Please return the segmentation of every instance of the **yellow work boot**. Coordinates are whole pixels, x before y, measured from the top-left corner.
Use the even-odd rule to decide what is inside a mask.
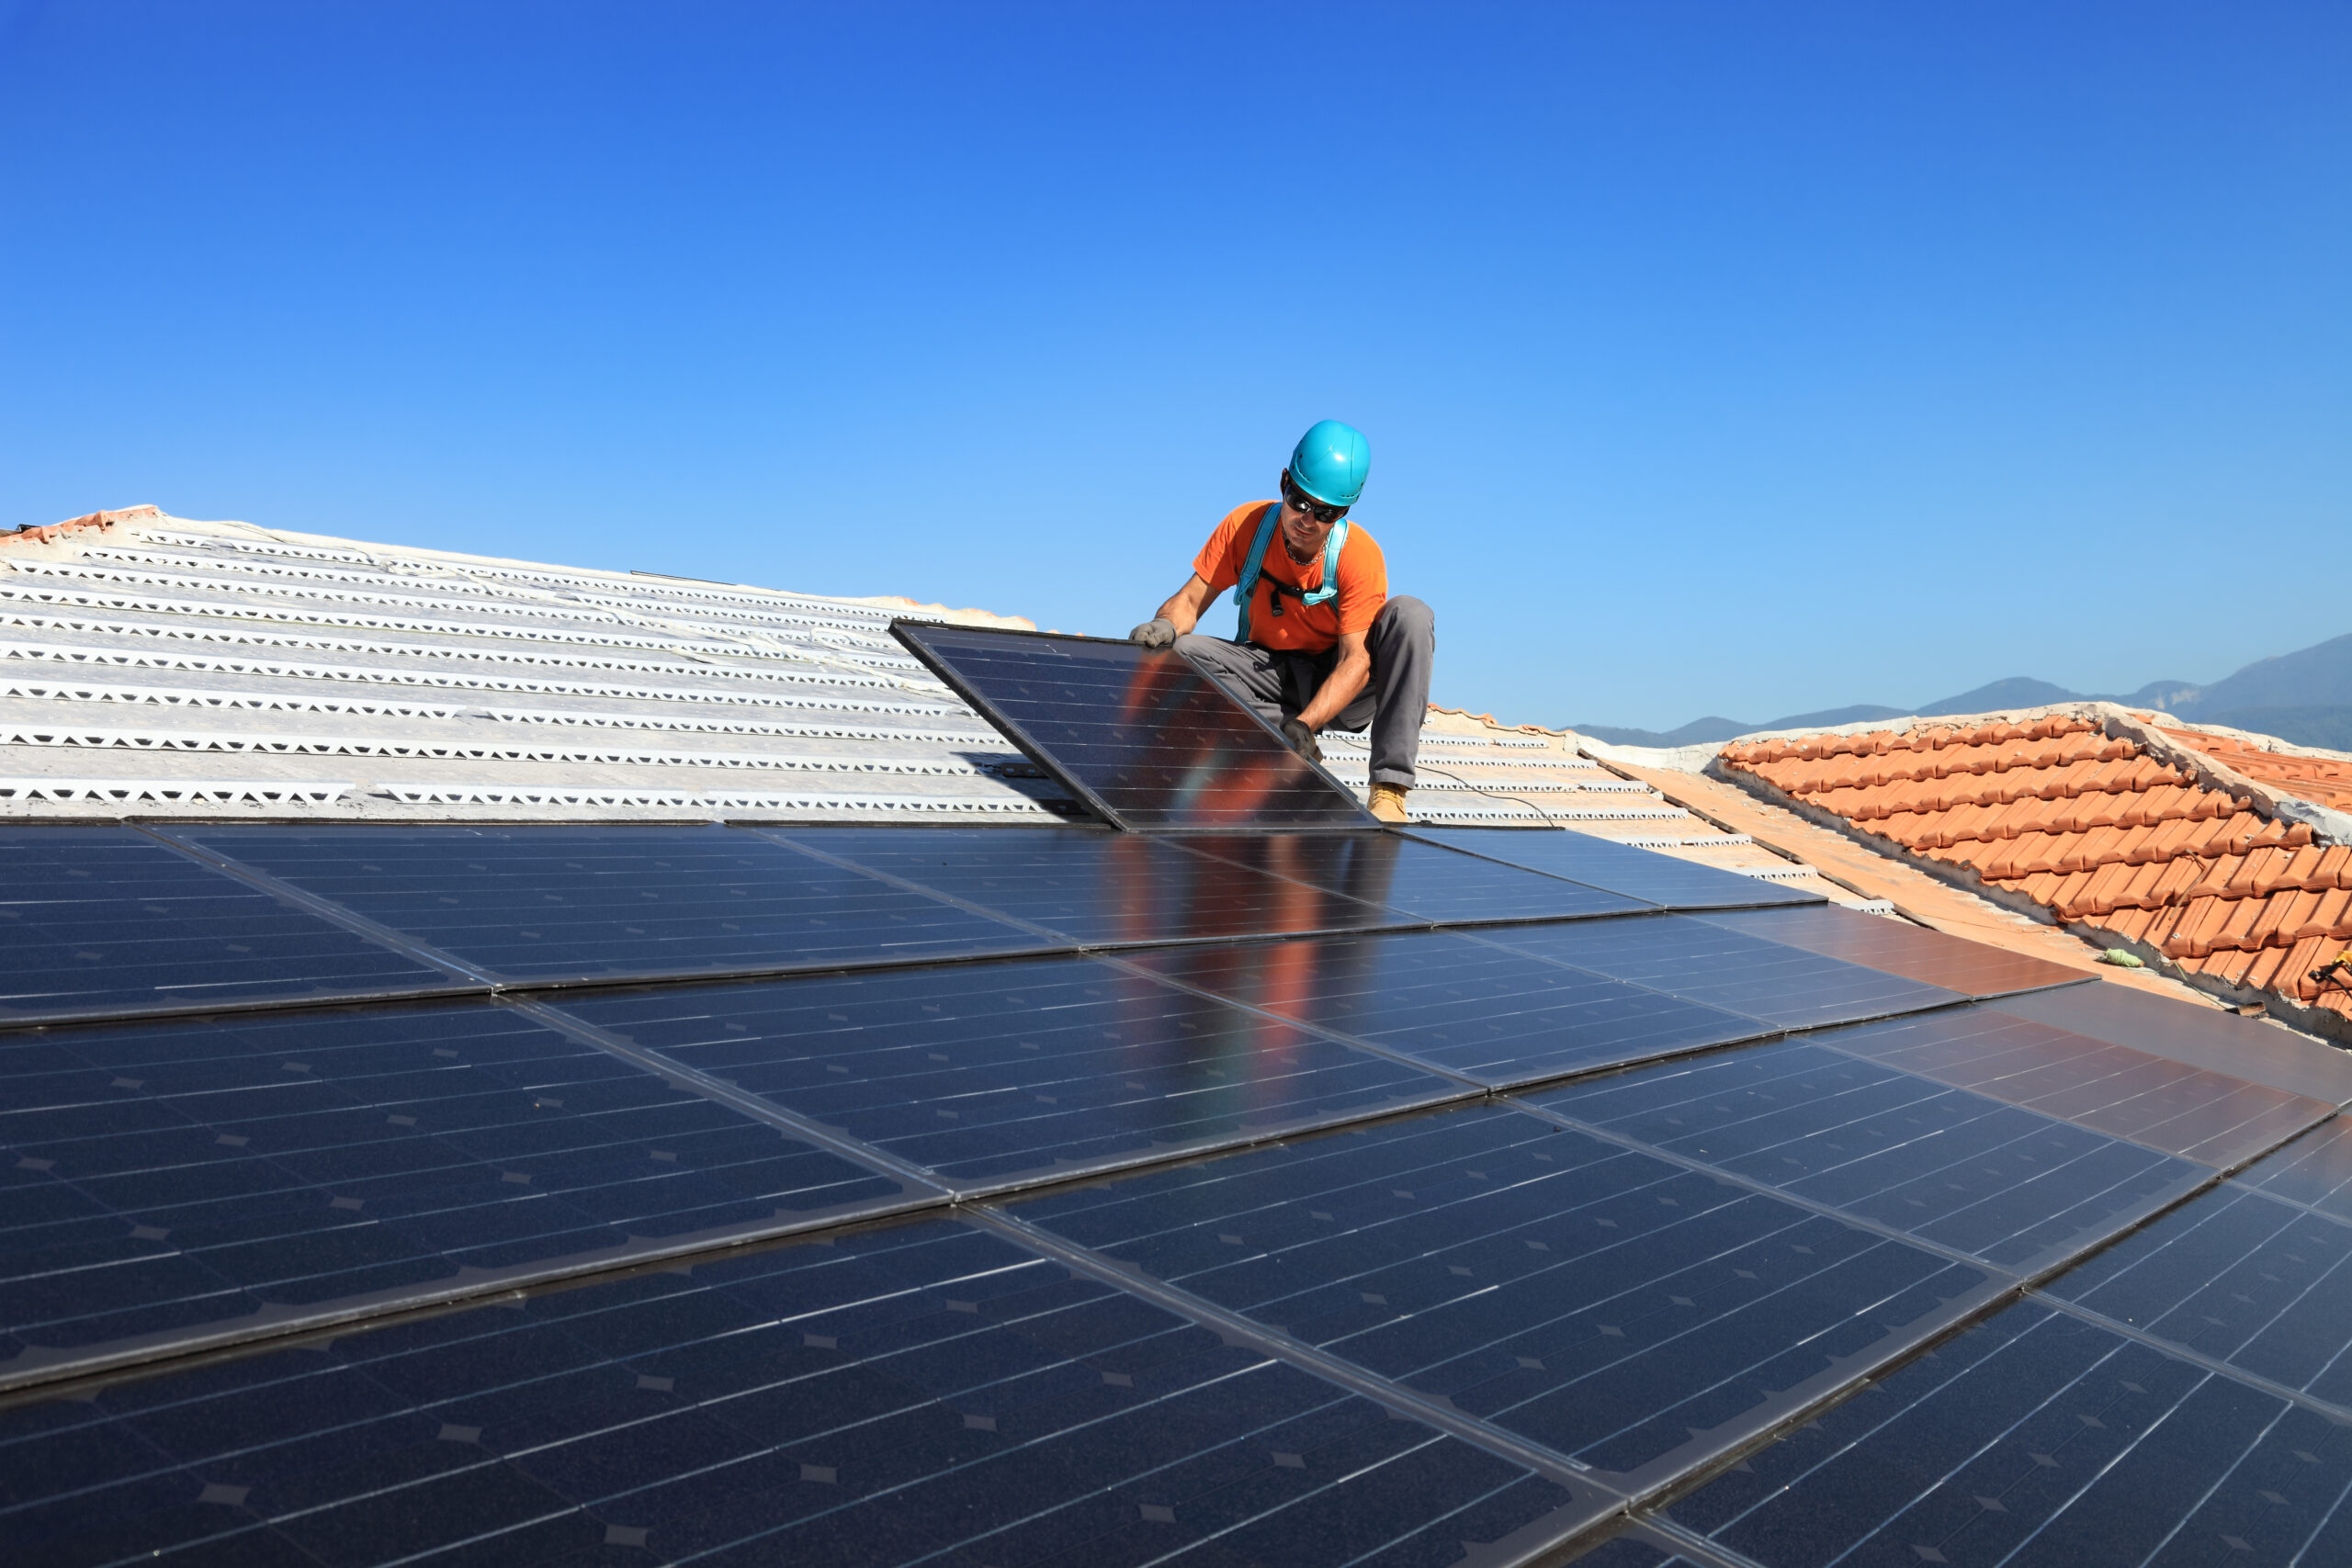
[[[1410,820],[1405,806],[1407,787],[1389,784],[1374,784],[1371,788],[1367,807],[1374,818],[1384,823],[1398,825],[1408,824]]]

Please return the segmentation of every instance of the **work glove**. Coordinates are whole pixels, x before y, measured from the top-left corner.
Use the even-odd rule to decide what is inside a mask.
[[[1300,756],[1312,762],[1319,762],[1322,759],[1315,734],[1298,719],[1294,717],[1283,720],[1280,728],[1283,739]]]
[[[1177,635],[1172,623],[1164,618],[1156,618],[1135,627],[1130,634],[1130,641],[1148,648],[1157,649],[1170,647]]]

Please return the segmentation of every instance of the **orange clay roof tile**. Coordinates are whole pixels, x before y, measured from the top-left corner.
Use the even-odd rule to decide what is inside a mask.
[[[2281,890],[2258,902],[2259,913],[2247,932],[2247,945],[2256,950],[2288,941],[2282,933],[2299,928],[2316,902],[2316,896],[2291,890]],[[2258,901],[2247,900],[2250,905]]]
[[[2323,941],[2352,938],[2352,890],[2338,888],[2320,893],[2312,908],[2302,923],[2283,934],[2290,941]]]
[[[1997,720],[1839,736],[1791,737],[1726,748],[1724,760],[1849,821],[1859,829],[1926,858],[1973,870],[1987,883],[2041,903],[2063,921],[2093,920],[2123,940],[2147,942],[2200,972],[2293,992],[2329,942],[2352,942],[2352,846],[2316,847],[2307,826],[2261,818],[2247,800],[2198,784],[2191,776],[2086,719],[2052,715],[2026,723]],[[2183,732],[2175,736],[2255,777],[2323,780],[2352,798],[2352,763],[2278,756],[2229,739]]]

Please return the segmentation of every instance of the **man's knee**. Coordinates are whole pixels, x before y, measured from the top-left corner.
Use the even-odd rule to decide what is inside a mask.
[[[1221,666],[1235,662],[1230,656],[1235,646],[1225,639],[1204,634],[1188,633],[1177,636],[1172,646],[1178,652],[1192,654],[1214,664]]]
[[[1388,599],[1376,617],[1374,633],[1420,642],[1434,642],[1434,613],[1419,599],[1408,596],[1400,596]]]

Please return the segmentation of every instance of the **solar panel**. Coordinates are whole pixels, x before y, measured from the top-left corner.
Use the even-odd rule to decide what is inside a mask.
[[[2211,1179],[2211,1170],[2186,1160],[1805,1041],[1789,1041],[1645,1068],[1530,1097],[1529,1104],[1570,1120],[1634,1139],[2025,1275],[2055,1265],[2147,1218]]]
[[[1637,1491],[1748,1439],[1851,1378],[1861,1359],[1896,1354],[1992,1300],[2000,1288],[1992,1273],[1654,1156],[1499,1107],[1480,1106],[1217,1157],[1013,1203],[1023,1220],[1588,1465],[1608,1484]]]
[[[1821,894],[1724,870],[1570,829],[1520,828],[1472,828],[1415,826],[1410,836],[1555,876],[1564,877],[1672,909],[1733,908],[1825,902]]]
[[[1769,924],[1759,923],[1755,935],[1686,916],[1662,915],[1651,918],[1509,929],[1484,933],[1498,944],[1788,1027],[1808,1027],[1874,1018],[1952,1004],[1963,999],[1956,992],[1764,939]]]
[[[1334,1042],[1264,1015],[1192,995],[1095,960],[1058,959],[639,992],[576,1000],[565,1010],[634,1044],[751,1091],[969,1191],[1037,1176],[1077,1173],[1460,1097],[1461,1085]]]
[[[1190,987],[1347,1036],[1489,1087],[1510,1087],[1628,1061],[1645,1060],[1757,1036],[1769,1027],[1754,1020],[1449,933],[1414,933],[1140,953],[1131,962]]]
[[[2027,1019],[2198,1067],[2213,1069],[2337,1104],[2352,1101],[2352,1055],[2316,1039],[2214,1006],[2202,1005],[2186,994],[2177,998],[2148,993],[2125,985],[2073,986],[2004,998],[1994,1006],[2005,1015]]]
[[[337,824],[324,827],[240,826],[179,829],[192,843],[258,869],[503,980],[546,981],[818,968],[1045,949],[1064,944],[797,852],[748,832],[710,826],[382,827]]]
[[[2352,1421],[2352,1222],[2283,1201],[2266,1192],[2228,1181],[2173,1211],[2052,1281],[2045,1292],[2126,1326],[2268,1382],[2341,1407]]]
[[[2352,1536],[2352,1418],[2293,1401],[2101,1325],[2029,1301],[2010,1307],[1900,1370],[1670,1506],[1672,1520],[1767,1568],[1815,1568],[1835,1562],[2076,1564],[2339,1562]]]
[[[526,1298],[105,1389],[91,1398],[0,1410],[0,1468],[12,1477],[0,1524],[27,1560],[96,1562],[194,1544],[205,1561],[256,1564],[458,1560],[490,1562],[1238,1563],[1439,1563],[1490,1542],[1509,1560],[1588,1526],[1615,1502],[1595,1489],[1566,1486],[970,1225],[933,1220]]]
[[[2088,977],[2080,970],[1917,926],[1909,921],[1870,915],[1825,904],[1814,908],[1705,914],[1698,917],[1732,929],[1979,998],[2080,983]]]
[[[1097,947],[1418,925],[1419,918],[1197,854],[1173,840],[1084,828],[838,828],[775,829],[775,836],[1047,931],[1064,942]]]
[[[1640,901],[1384,832],[1205,835],[1187,840],[1188,846],[1218,858],[1408,913],[1434,923],[1470,923],[1568,919],[1634,912],[1649,907]]]
[[[1123,829],[1144,831],[1369,828],[1374,823],[1352,795],[1291,750],[1275,730],[1173,649],[1148,649],[1128,642],[1046,634],[977,629],[900,620],[891,623],[893,635],[1012,741],[1106,820]]]
[[[21,1021],[100,1017],[269,999],[384,995],[450,986],[451,977],[200,863],[130,828],[0,828],[0,931],[6,933],[6,964],[0,975],[0,1021]]]
[[[2307,1134],[2241,1173],[2237,1179],[2271,1196],[2352,1223],[2352,1121],[2337,1120]]]
[[[385,1307],[589,1262],[611,1265],[685,1239],[749,1234],[928,1201],[928,1194],[680,1089],[505,1008],[470,1002],[0,1034],[0,1122],[7,1139],[0,1188],[0,1382],[17,1382],[160,1340],[217,1337],[366,1305]]]
[[[1880,1024],[1824,1036],[1823,1043],[1933,1079],[2226,1170],[2335,1114],[2335,1104],[2052,1027],[1990,1007],[1973,1007],[1922,1018]]]

